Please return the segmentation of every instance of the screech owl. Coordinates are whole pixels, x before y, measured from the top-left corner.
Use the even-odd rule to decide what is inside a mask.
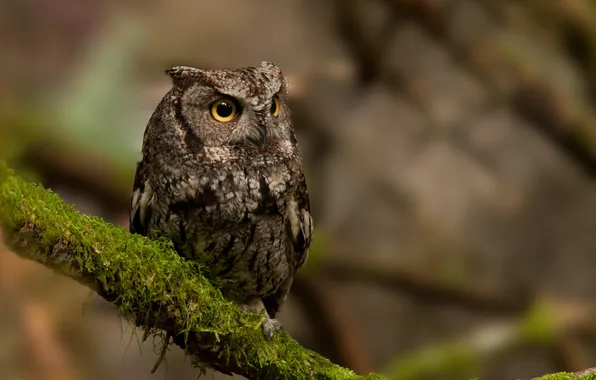
[[[266,315],[262,330],[269,339],[281,326],[276,317],[287,297],[297,270],[305,263],[313,232],[309,197],[302,166],[301,156],[287,101],[287,83],[280,69],[272,63],[262,62],[259,67],[207,70],[182,66],[171,68],[165,72],[172,78],[173,87],[163,98],[150,118],[144,134],[141,160],[137,165],[130,211],[130,232],[152,237],[165,236],[172,240],[178,253],[190,259],[199,258],[208,265],[210,276],[231,280],[222,291],[226,296],[241,304],[245,310]]]

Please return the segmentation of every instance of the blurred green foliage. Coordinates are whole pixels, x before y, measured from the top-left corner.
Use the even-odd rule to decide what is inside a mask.
[[[135,112],[135,104],[130,100],[134,98],[135,61],[143,45],[143,38],[145,25],[136,21],[134,17],[121,16],[110,23],[101,37],[95,44],[91,44],[87,55],[60,96],[50,99],[48,103],[53,122],[51,127],[55,133],[59,135],[63,143],[75,145],[83,150],[88,150],[100,154],[116,167],[128,166],[137,160],[142,134],[146,121],[145,115]]]

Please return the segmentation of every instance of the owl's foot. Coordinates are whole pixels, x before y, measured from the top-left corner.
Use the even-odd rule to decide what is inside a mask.
[[[283,328],[281,324],[277,319],[268,317],[267,315],[267,319],[265,319],[262,325],[263,332],[265,336],[268,340],[272,340],[273,334],[276,331],[282,330]]]
[[[243,305],[242,303],[241,308],[245,311],[258,314],[264,314],[265,318],[262,324],[262,329],[266,339],[270,340],[275,332],[283,329],[281,323],[276,319],[269,316],[262,301],[259,297],[255,296],[250,296],[245,299]]]

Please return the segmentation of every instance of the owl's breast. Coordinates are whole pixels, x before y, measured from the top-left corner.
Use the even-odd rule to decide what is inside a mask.
[[[231,226],[226,230],[219,230],[213,233],[207,241],[206,251],[208,259],[204,260],[212,269],[217,277],[231,279],[248,294],[272,295],[292,272],[288,254],[288,247],[282,218],[265,216],[243,224]]]
[[[192,210],[194,214],[200,216],[201,220],[206,226],[217,228],[223,224],[234,223],[243,223],[256,217],[266,215],[284,215],[287,203],[292,199],[292,194],[295,190],[295,176],[291,167],[286,161],[256,157],[252,159],[247,156],[245,160],[231,160],[214,162],[204,161],[182,173],[178,180],[163,189],[164,196],[173,199],[169,207],[173,212],[180,213]]]

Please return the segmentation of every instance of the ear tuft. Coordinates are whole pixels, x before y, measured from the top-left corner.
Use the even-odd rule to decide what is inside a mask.
[[[279,72],[281,71],[277,65],[271,62],[267,61],[262,61],[260,65],[261,68],[270,71]]]
[[[202,70],[195,68],[187,66],[176,66],[165,70],[165,73],[171,77],[175,86],[184,87],[201,76],[202,74]]]

